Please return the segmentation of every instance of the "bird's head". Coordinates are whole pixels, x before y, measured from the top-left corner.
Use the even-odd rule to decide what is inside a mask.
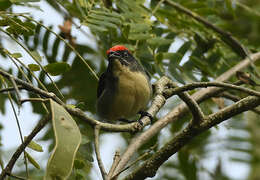
[[[122,65],[129,66],[136,63],[136,61],[135,59],[130,52],[125,46],[119,45],[115,45],[117,46],[114,46],[108,50],[107,51],[108,61],[111,63],[113,63],[113,61],[118,60],[119,60],[119,61]]]

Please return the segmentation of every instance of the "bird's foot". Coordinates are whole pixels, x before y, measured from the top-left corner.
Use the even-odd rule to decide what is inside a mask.
[[[145,111],[140,111],[137,113],[141,115],[141,116],[138,121],[140,124],[141,125],[143,126],[143,122],[140,120],[145,116],[149,117],[150,121],[150,124],[152,124],[153,118],[153,116],[149,113]]]

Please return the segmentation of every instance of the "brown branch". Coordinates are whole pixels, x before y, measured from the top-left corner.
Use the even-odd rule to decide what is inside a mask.
[[[18,84],[22,86],[23,86],[23,88],[29,91],[31,91],[37,94],[39,94],[47,98],[50,98],[54,100],[58,103],[60,104],[64,104],[54,93],[50,93],[43,90],[37,87],[34,87],[33,85],[26,82],[22,80],[17,78],[10,74],[6,72],[1,69],[0,70],[0,74],[5,77],[9,79],[11,78]]]
[[[117,176],[121,173],[125,171],[134,165],[141,160],[144,159],[150,155],[150,152],[154,150],[158,145],[157,142],[156,144],[149,148],[149,150],[145,152],[141,155],[139,157],[126,167],[117,174],[116,174],[111,178],[112,180],[116,179]]]
[[[20,156],[23,151],[24,151],[26,147],[36,135],[47,123],[49,121],[50,117],[48,114],[45,118],[41,119],[32,131],[27,137],[21,145],[20,145],[12,156],[5,168],[0,175],[0,180],[4,180],[7,174],[10,174],[12,170],[15,163]]]
[[[165,2],[177,10],[193,18],[207,27],[211,29],[219,34],[221,39],[234,50],[237,54],[243,58],[247,57],[248,53],[247,49],[235,38],[228,32],[225,31],[214,25],[208,21],[204,18],[186,8],[175,2],[171,0],[165,0]]]
[[[156,83],[155,81],[154,88],[154,97],[152,101],[150,108],[146,111],[154,117],[165,103],[166,101],[166,99],[163,93],[168,86],[170,81],[169,80],[165,75],[164,77],[160,78]],[[147,118],[146,116],[141,119],[142,123],[143,121],[143,126],[150,124],[150,120],[148,116]]]
[[[179,119],[188,112],[188,110],[187,106],[183,103],[182,103],[176,107],[165,116],[157,121],[148,129],[133,139],[128,147],[121,157],[121,160],[118,165],[114,173],[115,174],[116,174],[122,170],[135,152],[144,144],[151,138],[155,135],[163,128],[170,123],[171,123]],[[246,67],[251,64],[250,63],[251,61],[247,58],[235,66],[224,73],[216,79],[217,82],[226,81],[238,71]],[[205,97],[210,97],[214,95],[215,93],[219,93],[221,88],[215,87],[211,87],[204,89],[200,90],[192,95],[191,97],[198,103],[205,99]],[[260,57],[260,52],[257,53],[253,54],[252,53],[251,58],[253,62],[259,59]]]
[[[117,150],[115,153],[113,160],[113,163],[109,171],[108,175],[108,179],[111,179],[112,175],[114,172],[114,171],[120,160],[120,152]]]
[[[215,96],[217,97],[221,97],[232,100],[232,101],[236,102],[242,99],[241,97],[240,99],[240,97],[227,92],[224,92],[218,95]],[[251,111],[255,112],[255,113],[260,115],[260,110],[256,109],[252,109]]]
[[[181,91],[180,92],[176,91],[175,92],[177,93],[172,93],[171,96],[166,95],[165,91],[169,90],[167,88],[164,92],[164,94],[166,97],[170,97],[176,94],[185,102],[192,114],[193,118],[193,120],[192,120],[194,125],[199,124],[200,122],[204,120],[204,115],[201,109],[198,104],[187,92]],[[173,89],[174,90],[179,88],[177,84],[178,83],[175,83],[170,80],[171,81],[170,83]]]
[[[241,91],[247,93],[247,94],[260,97],[260,92],[256,91],[246,88],[230,84],[226,83],[218,82],[194,82],[194,83],[183,85],[185,86],[169,89],[165,90],[164,93],[166,97],[170,96],[170,97],[175,94],[179,94],[177,93],[182,92],[195,89],[205,87],[203,88],[210,87],[222,87],[228,89],[232,89]]]
[[[107,179],[107,174],[106,172],[103,164],[102,161],[99,148],[99,137],[100,127],[98,124],[96,127],[95,125],[94,132],[94,143],[95,151],[97,159],[98,165],[102,175],[103,180],[107,180],[108,178]]]
[[[168,142],[140,167],[126,177],[125,179],[129,180],[136,179],[144,179],[147,177],[153,177],[156,173],[159,167],[173,155],[177,152],[184,146],[189,143],[192,139],[203,132],[220,123],[236,115],[254,108],[260,105],[260,98],[253,96],[249,96],[229,106],[224,108],[218,112],[215,113],[209,116],[199,126],[195,127],[190,123],[184,130]]]
[[[10,87],[6,88],[0,89],[0,93],[8,92],[16,90],[13,88],[15,87]],[[21,86],[17,86],[18,89],[20,90],[25,89],[25,88]]]

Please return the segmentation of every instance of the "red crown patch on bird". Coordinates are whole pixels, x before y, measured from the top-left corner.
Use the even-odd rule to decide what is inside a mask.
[[[119,51],[128,50],[125,46],[121,45],[117,45],[115,46],[114,46],[108,50],[107,51],[106,53],[108,54],[113,51]]]

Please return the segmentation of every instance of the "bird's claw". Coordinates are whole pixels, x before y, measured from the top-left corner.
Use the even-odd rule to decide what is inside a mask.
[[[140,120],[145,116],[149,117],[150,121],[150,124],[152,124],[153,118],[153,116],[149,113],[145,111],[140,111],[137,113],[141,115],[141,116],[138,121],[140,124],[141,125],[143,126],[143,122]]]

